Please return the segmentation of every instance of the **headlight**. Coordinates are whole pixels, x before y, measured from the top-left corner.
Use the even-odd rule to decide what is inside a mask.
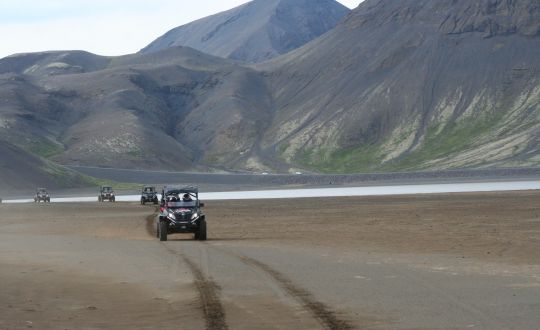
[[[174,214],[175,213],[169,212],[167,217],[172,220],[176,220],[176,218]]]
[[[197,218],[199,217],[197,216],[199,216],[197,212],[193,214],[191,218],[191,220],[193,220]]]

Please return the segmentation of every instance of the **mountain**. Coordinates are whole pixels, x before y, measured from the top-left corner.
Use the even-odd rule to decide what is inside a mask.
[[[169,170],[209,171],[232,170],[268,171],[361,172],[497,167],[540,166],[540,5],[534,0],[457,0],[449,1],[417,0],[366,0],[332,30],[302,47],[263,63],[248,65],[229,59],[209,55],[188,47],[171,47],[160,51],[116,57],[105,57],[74,51],[14,55],[0,60],[0,141],[15,146],[20,151],[57,164]]]
[[[9,195],[11,189],[18,191],[33,189],[38,187],[45,187],[53,189],[68,187],[78,187],[87,186],[92,183],[90,178],[55,164],[25,151],[3,140],[0,144],[0,194]]]
[[[144,53],[156,52],[174,46],[188,46],[209,54],[221,57],[250,62],[260,62],[288,52],[301,46],[325,33],[333,27],[351,11],[347,8],[334,0],[255,0],[241,6],[173,29],[140,51]]]
[[[325,172],[381,171],[500,166],[539,166],[540,159],[540,3],[532,0],[462,0],[444,1],[422,0],[367,0],[333,30],[308,45],[263,65],[258,68],[267,71],[276,110],[272,123],[261,140],[261,149],[290,163]]]
[[[16,55],[0,60],[0,140],[9,142],[24,150],[59,163],[75,165],[82,164],[114,167],[179,170],[207,170],[210,163],[212,167],[236,167],[234,162],[240,153],[252,148],[264,123],[269,120],[270,99],[263,76],[254,70],[238,65],[232,61],[204,54],[187,47],[173,47],[160,52],[107,58],[87,53],[73,52],[52,52]]]

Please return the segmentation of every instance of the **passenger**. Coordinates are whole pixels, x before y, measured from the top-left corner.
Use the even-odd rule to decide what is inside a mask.
[[[192,198],[192,196],[188,193],[186,193],[182,195],[182,206],[185,207],[193,207],[195,206],[195,202]]]

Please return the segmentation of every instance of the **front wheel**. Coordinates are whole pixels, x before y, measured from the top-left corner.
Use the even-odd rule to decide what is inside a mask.
[[[206,221],[202,219],[199,225],[198,231],[195,238],[201,241],[205,241],[207,238],[207,234]]]
[[[115,201],[115,197],[113,197],[109,200],[114,203]]]
[[[98,202],[102,203],[100,202],[102,202],[102,197],[100,196],[98,196]]]
[[[159,224],[159,235],[160,241],[167,241],[168,224],[164,221],[161,221]]]

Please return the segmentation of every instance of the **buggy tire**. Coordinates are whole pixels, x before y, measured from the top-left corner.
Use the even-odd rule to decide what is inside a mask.
[[[160,241],[167,241],[167,237],[168,225],[165,221],[160,221],[159,224],[159,229],[158,234],[159,232],[159,237]]]
[[[206,241],[207,239],[207,229],[206,222],[203,218],[200,223],[199,226],[198,231],[195,238],[201,241]]]
[[[98,202],[102,203],[100,202],[102,202],[102,197],[100,196],[98,196]]]
[[[109,200],[114,203],[115,201],[115,197],[113,197]]]

